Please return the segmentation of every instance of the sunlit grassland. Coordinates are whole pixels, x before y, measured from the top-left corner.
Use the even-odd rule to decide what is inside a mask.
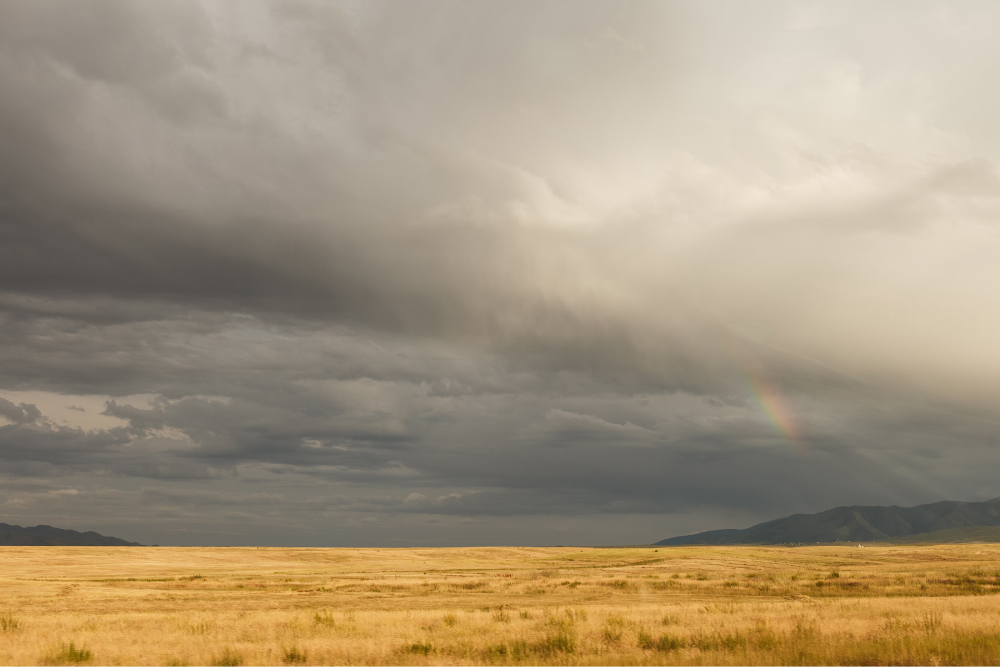
[[[538,548],[406,549],[319,549],[0,547],[0,663],[7,664],[694,664],[993,664],[1000,661],[1000,544],[934,546],[692,547],[629,549]]]

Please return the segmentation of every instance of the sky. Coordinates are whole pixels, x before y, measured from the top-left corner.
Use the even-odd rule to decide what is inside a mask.
[[[993,2],[619,1],[177,2],[12,0],[0,8],[0,522],[98,531],[147,544],[355,547],[647,544],[667,537],[855,504],[913,504],[1000,497],[1000,169],[1000,5]]]

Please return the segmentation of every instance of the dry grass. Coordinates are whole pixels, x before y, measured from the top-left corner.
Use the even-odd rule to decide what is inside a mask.
[[[350,664],[994,664],[1000,660],[1000,545],[978,545],[855,547],[693,547],[644,549],[512,548],[363,550],[339,549],[118,548],[0,547],[0,664],[171,664],[175,665]]]

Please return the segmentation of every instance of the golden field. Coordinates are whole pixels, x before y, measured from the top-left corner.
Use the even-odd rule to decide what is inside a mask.
[[[965,545],[764,547],[383,549],[0,547],[0,664],[153,664],[178,665],[329,664],[997,664],[1000,656],[1000,544]]]

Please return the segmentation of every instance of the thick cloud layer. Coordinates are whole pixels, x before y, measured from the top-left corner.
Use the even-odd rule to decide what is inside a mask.
[[[996,25],[1000,10],[990,3],[412,2],[77,3],[25,0],[0,7],[0,456],[2,521],[100,530],[149,543],[331,545],[633,543],[845,504],[993,498],[1000,389],[1000,195]]]

